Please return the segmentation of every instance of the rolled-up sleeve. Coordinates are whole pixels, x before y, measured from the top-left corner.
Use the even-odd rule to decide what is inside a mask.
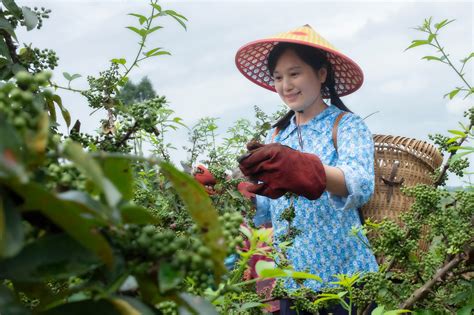
[[[372,135],[365,123],[359,116],[352,114],[346,114],[341,121],[338,129],[337,142],[338,159],[335,166],[343,171],[346,185],[349,195],[346,197],[341,197],[329,193],[329,198],[335,208],[344,210],[362,207],[370,198],[374,191],[374,145]]]

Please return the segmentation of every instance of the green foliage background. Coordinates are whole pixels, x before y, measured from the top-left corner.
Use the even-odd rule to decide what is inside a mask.
[[[30,31],[41,28],[51,11],[44,8],[20,7],[14,0],[3,0],[0,16],[0,310],[1,314],[215,314],[259,314],[268,300],[255,292],[256,279],[243,279],[249,260],[255,253],[279,258],[280,264],[261,263],[257,267],[260,279],[272,278],[319,279],[317,275],[294,271],[284,258],[284,248],[274,250],[261,244],[271,245],[271,231],[252,227],[253,204],[238,193],[235,186],[246,179],[228,173],[236,168],[236,157],[245,152],[245,144],[251,140],[262,140],[271,124],[285,110],[269,115],[256,108],[256,122],[240,119],[229,129],[223,142],[218,145],[216,118],[205,117],[191,128],[186,127],[167,102],[166,97],[157,95],[147,78],[136,84],[128,80],[129,74],[141,63],[170,53],[162,48],[146,49],[150,39],[161,28],[156,22],[169,17],[186,29],[187,18],[174,11],[162,8],[156,0],[151,0],[147,14],[129,13],[137,19],[136,24],[126,27],[139,38],[135,59],[113,58],[109,66],[96,77],[86,76],[89,89],[79,90],[72,87],[81,74],[62,73],[68,82],[67,86],[58,86],[51,74],[59,61],[54,51],[20,44],[14,31],[23,26]],[[354,304],[362,315],[372,301],[380,305],[372,314],[394,314],[409,310],[421,314],[455,313],[468,315],[474,307],[474,284],[472,279],[474,194],[471,186],[451,193],[442,188],[448,175],[463,176],[469,166],[466,156],[474,151],[468,144],[473,140],[474,110],[472,106],[465,114],[459,130],[449,130],[449,135],[434,135],[430,137],[446,157],[446,162],[436,173],[434,186],[407,187],[404,192],[416,198],[415,205],[401,217],[405,225],[399,226],[391,221],[369,222],[353,234],[376,232],[378,236],[370,241],[373,251],[387,258],[377,273],[336,276],[335,288],[324,292],[312,292],[303,286],[295,292],[286,292],[279,283],[274,291],[274,298],[291,297],[300,309],[312,311],[332,303],[339,303],[349,311]],[[457,86],[444,96],[451,98],[460,93],[468,97],[474,92],[463,71],[474,55],[470,53],[457,67],[438,41],[438,32],[453,21],[444,20],[433,25],[430,18],[417,28],[427,39],[414,40],[408,49],[423,45],[432,46],[438,55],[422,58],[448,65],[457,73],[463,86]],[[106,109],[99,132],[93,135],[81,132],[79,120],[74,123],[60,95],[62,89],[82,94],[92,110]],[[189,129],[188,161],[183,161],[184,172],[178,170],[170,160],[170,150],[177,150],[164,139],[168,132],[179,128]],[[192,178],[193,167],[199,162],[205,163],[217,178],[212,196]],[[417,244],[422,239],[432,245],[427,253],[418,253]],[[144,140],[152,144],[151,158],[143,155]],[[63,122],[71,128],[69,134],[58,133],[58,125]],[[420,233],[423,223],[430,225],[429,234]],[[226,267],[223,262],[233,256],[237,262]],[[284,244],[291,247],[291,237]]]

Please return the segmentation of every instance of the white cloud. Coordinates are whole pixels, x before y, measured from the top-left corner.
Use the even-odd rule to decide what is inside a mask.
[[[174,20],[163,18],[160,23],[165,28],[154,33],[147,48],[163,47],[171,52],[173,56],[164,56],[144,62],[140,67],[130,74],[130,78],[135,81],[147,74],[159,95],[166,95],[176,113],[190,125],[203,116],[220,116],[222,125],[227,125],[251,111],[254,104],[275,110],[281,102],[277,95],[254,85],[240,74],[233,63],[236,50],[248,42],[308,23],[339,49],[360,64],[365,74],[364,84],[359,91],[342,99],[349,107],[362,116],[378,111],[380,112],[366,120],[373,133],[399,135],[427,140],[427,133],[442,133],[457,126],[466,105],[455,100],[447,104],[442,96],[459,83],[459,79],[446,65],[420,60],[422,56],[435,53],[433,48],[421,47],[403,52],[413,39],[419,39],[422,34],[412,29],[430,15],[437,21],[446,18],[457,20],[441,31],[440,39],[455,62],[467,55],[472,47],[473,2],[409,1],[388,2],[384,1],[241,1],[161,1],[163,7],[175,10],[190,19],[186,33]],[[117,0],[71,1],[43,1],[45,7],[52,8],[51,19],[45,21],[43,30],[32,32],[18,32],[18,37],[38,47],[55,49],[60,57],[60,65],[55,71],[55,79],[64,84],[61,72],[80,73],[84,76],[72,84],[78,88],[87,88],[85,77],[106,69],[111,58],[124,57],[130,61],[136,53],[138,38],[124,26],[136,24],[136,19],[126,15],[130,12],[146,13],[148,1]],[[91,131],[99,125],[100,112],[89,118],[90,111],[83,97],[69,93],[61,93],[74,118],[80,118],[86,131]],[[173,137],[177,147],[182,147],[185,136]],[[38,5],[38,1],[18,1],[23,5]],[[466,79],[472,75],[472,66],[466,69]]]

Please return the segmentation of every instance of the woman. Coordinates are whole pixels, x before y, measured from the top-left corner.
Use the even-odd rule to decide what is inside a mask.
[[[247,189],[257,194],[257,213],[254,223],[258,225],[271,221],[274,231],[275,244],[284,239],[289,230],[294,229],[292,244],[285,254],[296,271],[308,271],[321,277],[323,282],[308,280],[303,284],[316,291],[332,286],[329,282],[337,280],[332,275],[376,271],[378,267],[373,252],[351,233],[351,228],[361,226],[358,210],[372,195],[374,187],[374,153],[372,135],[361,118],[348,110],[339,97],[356,91],[363,83],[363,73],[356,63],[338,51],[307,24],[292,31],[249,43],[238,50],[236,57],[237,67],[245,76],[258,85],[276,92],[291,110],[274,127],[267,137],[266,144],[251,144],[249,156],[240,161],[240,168],[245,175],[259,182]],[[290,222],[281,216],[291,205],[294,209],[294,217]],[[300,286],[293,280],[285,282],[287,289],[295,289]],[[281,313],[289,312],[288,305],[282,305]],[[366,242],[364,235],[358,235]],[[323,102],[329,98],[330,104]]]

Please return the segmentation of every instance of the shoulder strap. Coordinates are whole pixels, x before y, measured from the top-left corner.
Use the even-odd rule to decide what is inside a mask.
[[[336,154],[338,149],[337,142],[337,136],[338,126],[340,121],[345,114],[347,114],[347,112],[346,111],[342,111],[336,118],[333,126],[332,133],[332,138],[335,150],[336,150]]]

